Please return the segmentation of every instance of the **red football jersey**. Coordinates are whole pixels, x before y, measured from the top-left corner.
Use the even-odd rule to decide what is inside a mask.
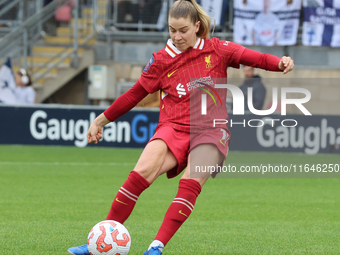
[[[220,83],[226,84],[227,80],[227,67],[232,67],[239,68],[240,59],[245,48],[238,44],[226,41],[221,41],[217,38],[207,39],[198,38],[194,47],[184,52],[179,51],[169,38],[166,48],[155,53],[145,68],[139,80],[140,83],[150,94],[160,90],[161,94],[160,114],[158,127],[165,125],[170,126],[177,130],[190,132],[190,127],[196,127],[200,129],[211,128],[213,119],[228,119],[226,107],[226,89],[215,89],[213,84]],[[207,115],[201,115],[201,104],[202,94],[207,94],[206,100],[207,104]]]

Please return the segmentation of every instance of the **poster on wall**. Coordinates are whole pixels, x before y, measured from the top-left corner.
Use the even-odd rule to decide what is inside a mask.
[[[301,13],[301,0],[236,0],[234,3],[234,42],[244,45],[252,45],[273,46],[277,45],[281,46],[290,45],[296,45],[297,37],[299,26],[299,21]]]
[[[225,13],[227,6],[224,2],[226,2],[223,0],[201,0],[200,3],[200,4],[210,17],[214,19],[211,23],[217,26],[223,25],[223,20],[220,19],[223,17],[224,17],[224,13]]]
[[[304,0],[303,3],[304,12],[303,35],[302,39],[303,45],[308,46],[323,46],[340,47],[340,0]]]

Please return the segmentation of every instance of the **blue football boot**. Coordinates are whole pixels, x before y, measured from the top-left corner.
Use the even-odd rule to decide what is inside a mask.
[[[76,255],[90,255],[87,245],[88,244],[85,244],[77,247],[73,247],[68,249],[69,254]]]
[[[163,249],[165,247],[159,246],[155,247],[152,247],[148,250],[146,252],[145,251],[143,255],[162,255],[162,252],[159,248]]]

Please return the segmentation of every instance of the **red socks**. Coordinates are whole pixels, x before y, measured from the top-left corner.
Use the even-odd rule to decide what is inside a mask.
[[[179,183],[179,187],[178,192],[172,203],[167,211],[160,229],[155,239],[161,241],[165,246],[179,228],[190,215],[194,207],[196,200],[197,196],[201,193],[201,187],[199,183],[195,180],[189,179],[181,179]]]
[[[149,182],[139,174],[135,171],[133,171],[129,174],[128,178],[120,189],[115,198],[112,204],[111,209],[106,219],[107,220],[114,220],[119,222],[123,224],[128,217],[131,213],[136,203],[139,196],[144,190],[150,186]]]
[[[166,213],[163,222],[155,239],[166,245],[179,228],[189,216],[193,209],[197,198],[201,191],[201,186],[196,180],[188,179],[181,179],[179,183],[178,193],[171,204]],[[117,194],[112,204],[112,206],[106,220],[114,220],[123,224],[131,213],[136,203],[139,196],[144,190],[150,186],[149,182],[136,172],[132,171],[127,179]]]

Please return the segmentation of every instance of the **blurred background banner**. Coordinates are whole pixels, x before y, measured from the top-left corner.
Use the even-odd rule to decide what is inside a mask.
[[[6,106],[0,106],[0,115],[3,120],[10,120],[4,125],[0,125],[0,144],[46,145],[58,145],[84,147],[88,145],[86,136],[89,126],[93,121],[105,108],[98,107],[74,106],[47,106],[37,105],[36,107]],[[154,130],[158,123],[159,111],[145,110],[141,111],[135,110],[127,113],[115,121],[105,126],[103,133],[103,140],[96,146],[124,147],[135,148],[140,147],[144,147],[149,140],[154,134]]]
[[[216,26],[220,26],[223,22],[222,16],[223,17],[227,7],[229,1],[221,0],[201,0],[200,3],[203,8],[207,13],[209,16],[215,20],[215,24]],[[214,24],[214,21],[212,21],[212,24]]]
[[[231,150],[236,151],[265,151],[288,152],[297,152],[309,154],[326,153],[340,153],[338,146],[340,142],[340,124],[337,116],[317,115],[310,116],[298,115],[283,116],[279,115],[264,116],[248,115],[229,115],[229,125],[231,133]],[[46,106],[38,105],[34,107],[8,106],[0,106],[0,116],[2,120],[11,119],[4,125],[0,125],[0,144],[50,145],[61,145],[83,147],[88,146],[86,136],[90,123],[105,109],[100,107],[72,106]],[[114,147],[143,148],[153,135],[158,122],[158,111],[137,109],[129,112],[115,121],[104,127],[102,140],[95,146]]]
[[[248,115],[243,116],[229,115],[229,128],[231,132],[231,142],[230,149],[238,151],[261,151],[292,152],[307,153],[305,154],[314,155],[320,153],[340,153],[338,145],[340,142],[340,125],[338,116],[316,115],[311,116],[297,115],[289,115],[285,116],[279,115],[264,116]]]
[[[303,2],[304,12],[303,35],[303,45],[310,46],[323,46],[340,47],[340,0],[306,0]]]
[[[169,37],[167,21],[168,11],[174,0],[123,0],[119,1],[99,0],[0,0],[0,97],[0,115],[2,119],[0,144],[26,144],[86,146],[86,131],[91,121],[137,82],[152,54],[164,48]],[[246,123],[245,127],[238,124],[231,127],[232,150],[296,152],[314,154],[320,152],[339,152],[340,140],[340,125],[335,122],[336,116],[340,116],[340,71],[340,50],[330,47],[309,47],[314,44],[335,46],[340,43],[339,18],[340,0],[199,0],[200,5],[217,21],[213,36],[225,41],[235,41],[244,45],[263,44],[258,46],[248,46],[253,50],[278,56],[291,56],[295,64],[294,71],[284,76],[280,73],[245,67],[240,70],[228,68],[228,83],[237,86],[242,90],[246,102],[248,88],[253,88],[253,100],[255,109],[266,110],[272,108],[274,95],[282,101],[282,89],[294,87],[307,89],[311,94],[311,100],[304,105],[313,115],[307,119],[295,105],[287,105],[287,119],[300,114],[296,119],[299,124],[294,128],[283,128],[279,121],[272,127],[267,124],[262,127],[249,127],[248,120],[263,118],[246,115],[242,119],[237,116],[231,117],[235,122]],[[122,147],[144,147],[152,135],[157,124],[160,105],[160,92],[155,92],[138,103],[136,111],[127,114],[107,127],[99,146]],[[23,103],[12,97],[10,88],[21,89],[22,85],[18,75],[23,68],[31,78],[32,86],[25,86],[36,90],[35,104],[30,107],[22,107]],[[233,109],[233,96],[228,92],[227,102],[229,114]],[[282,120],[282,116],[274,116],[281,111],[279,102],[272,117]],[[312,40],[312,44],[303,45],[302,40]],[[300,98],[300,93],[292,93],[291,98]],[[250,125],[256,125],[256,121],[251,121]],[[12,84],[14,74],[16,84]],[[250,108],[245,104],[245,112]],[[273,93],[275,87],[278,93]]]
[[[0,102],[10,104],[15,104],[16,100],[13,94],[13,92],[15,89],[16,84],[15,86],[14,76],[12,70],[12,66],[10,57],[8,57],[6,63],[1,67],[0,72]]]
[[[297,41],[297,36],[298,32],[301,7],[301,0],[288,1],[276,0],[238,0],[234,2],[234,42],[245,45],[256,45],[271,46],[278,45],[282,46],[289,45],[295,45]]]

